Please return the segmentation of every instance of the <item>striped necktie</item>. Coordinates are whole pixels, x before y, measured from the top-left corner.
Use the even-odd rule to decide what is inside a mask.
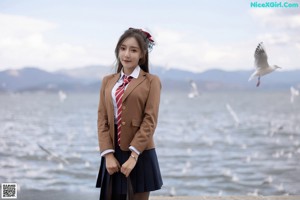
[[[118,141],[118,145],[120,145],[121,125],[122,126],[121,120],[122,110],[122,99],[125,89],[126,85],[132,80],[132,77],[130,76],[123,75],[123,82],[117,89],[115,94],[117,107],[117,129]]]

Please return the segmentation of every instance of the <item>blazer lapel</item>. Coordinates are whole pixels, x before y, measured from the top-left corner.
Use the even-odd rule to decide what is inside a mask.
[[[130,82],[130,83],[124,92],[123,99],[122,97],[122,102],[124,102],[124,101],[128,96],[134,89],[136,87],[145,79],[146,72],[145,72],[142,70],[140,70],[140,73],[137,79],[132,79]]]
[[[113,107],[113,104],[111,94],[112,89],[120,77],[120,73],[116,73],[118,74],[114,74],[114,76],[109,80],[107,84],[106,95],[106,102],[107,100],[112,107]]]

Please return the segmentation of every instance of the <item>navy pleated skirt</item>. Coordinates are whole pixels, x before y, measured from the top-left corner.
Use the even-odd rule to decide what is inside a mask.
[[[134,168],[129,175],[132,187],[134,193],[148,192],[157,190],[161,189],[163,183],[161,175],[157,157],[155,149],[152,149],[143,151],[144,152],[139,155],[138,160]],[[119,172],[115,173],[110,176],[106,169],[105,162],[105,158],[102,156],[96,185],[97,188],[101,188],[100,200],[104,198],[107,194],[110,183],[112,185],[112,189],[111,193],[115,195],[122,195],[127,194],[127,179],[123,173]],[[114,155],[121,165],[127,161],[132,151],[122,151],[118,145],[116,145]]]

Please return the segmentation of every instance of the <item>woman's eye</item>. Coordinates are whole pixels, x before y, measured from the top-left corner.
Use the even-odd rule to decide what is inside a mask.
[[[120,47],[120,50],[124,51],[125,49],[125,47]]]

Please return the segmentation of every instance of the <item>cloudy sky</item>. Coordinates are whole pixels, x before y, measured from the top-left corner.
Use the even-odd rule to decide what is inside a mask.
[[[43,0],[0,0],[0,70],[21,68],[25,66],[34,66],[49,71],[82,67],[89,65],[99,65],[112,66],[115,60],[114,55],[114,49],[120,35],[129,27],[142,28],[150,31],[156,41],[156,45],[150,55],[151,66],[160,66],[168,68],[177,68],[200,72],[208,69],[217,68],[227,70],[246,70],[253,69],[253,53],[258,43],[263,41],[267,50],[270,64],[276,64],[287,70],[300,69],[300,0],[285,1],[298,6],[297,8],[257,8],[251,7],[251,3],[263,1],[252,1],[246,0],[233,2],[222,0],[213,1],[205,0],[188,0],[184,1],[168,0],[154,0],[150,1],[142,0]]]

